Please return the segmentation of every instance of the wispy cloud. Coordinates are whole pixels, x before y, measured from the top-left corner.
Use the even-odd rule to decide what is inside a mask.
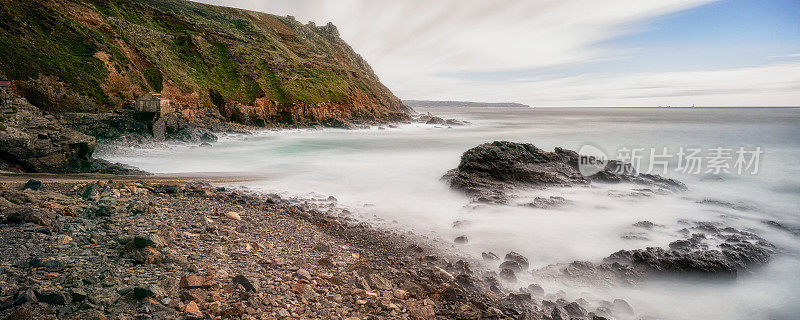
[[[780,55],[772,56],[772,58],[800,58],[800,53],[794,53],[796,54]]]

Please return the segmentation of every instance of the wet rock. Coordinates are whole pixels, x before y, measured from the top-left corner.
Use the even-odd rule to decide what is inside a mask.
[[[692,247],[693,245],[691,241],[687,240],[677,240],[668,244],[669,248],[675,250],[687,249]]]
[[[483,144],[469,150],[462,155],[461,162],[456,169],[450,171],[445,177],[450,183],[451,188],[464,191],[470,196],[484,196],[490,199],[494,196],[502,196],[517,183],[521,183],[529,185],[548,185],[582,183],[588,182],[574,167],[567,163],[569,159],[560,153],[554,152],[546,152],[530,144],[522,144],[503,141],[497,141],[492,143]]]
[[[529,286],[528,284],[527,290],[534,295],[539,297],[544,296],[545,292],[543,288],[537,284],[530,284]]]
[[[32,223],[43,226],[51,226],[55,222],[57,217],[56,213],[49,209],[33,207],[26,207],[12,213],[6,217],[6,221],[12,223]]]
[[[566,311],[563,308],[559,306],[555,306],[552,311],[550,315],[550,317],[554,320],[570,320],[570,318]]]
[[[612,313],[610,309],[606,307],[599,307],[593,312],[589,314],[592,315],[592,320],[612,319]]]
[[[467,244],[468,242],[468,237],[464,235],[463,235],[455,238],[454,241],[457,244]]]
[[[213,145],[207,142],[202,142],[199,146],[203,148],[211,148],[212,146]]]
[[[523,269],[519,264],[518,262],[514,261],[504,261],[499,267],[499,269],[508,269],[512,270],[516,272],[522,271]]]
[[[473,223],[472,222],[468,220],[458,220],[453,222],[453,228],[456,229],[457,229],[469,226]]]
[[[499,257],[495,254],[491,252],[482,252],[482,258],[487,261],[494,261],[499,260]]]
[[[242,285],[245,289],[246,290],[250,292],[258,292],[260,289],[258,282],[253,278],[242,275],[237,275],[232,279],[232,283]]]
[[[522,270],[527,270],[529,267],[529,263],[527,258],[517,253],[512,251],[505,255],[504,260],[507,261],[512,261],[518,263]]]
[[[655,224],[649,221],[640,221],[635,223],[634,222],[633,226],[636,227],[650,230],[651,229],[656,226]]]
[[[757,209],[754,207],[741,202],[735,203],[714,199],[704,199],[696,202],[699,204],[722,207],[731,209],[739,211],[749,211]]]
[[[482,144],[465,152],[458,167],[448,172],[443,178],[450,183],[451,188],[463,191],[476,202],[508,203],[508,192],[519,186],[556,186],[584,184],[594,181],[611,183],[626,182],[677,191],[686,190],[686,186],[679,181],[649,174],[638,174],[631,167],[627,170],[617,170],[620,165],[627,168],[631,165],[625,165],[611,160],[604,170],[590,177],[583,177],[578,168],[579,155],[574,151],[557,148],[552,152],[546,152],[530,144],[501,141],[490,143]],[[563,201],[559,199],[542,199],[532,205],[548,206],[551,202],[557,204]]]
[[[462,260],[458,260],[454,265],[450,266],[454,273],[459,274],[466,274],[470,275],[474,273],[473,272],[470,266],[469,262]]]
[[[455,276],[455,281],[461,285],[467,287],[473,286],[474,282],[471,276],[467,274],[460,274]]]
[[[445,125],[456,126],[463,126],[468,124],[470,123],[466,121],[462,121],[455,119],[446,119],[444,123]]]
[[[501,269],[499,276],[502,279],[506,281],[513,282],[517,281],[517,279],[514,270],[510,269]]]
[[[440,125],[445,123],[445,120],[439,117],[435,116],[429,116],[431,117],[427,120],[426,124],[438,124]]]
[[[614,262],[629,266],[646,274],[657,273],[683,273],[721,277],[735,278],[738,272],[757,266],[766,264],[774,252],[774,246],[759,237],[749,233],[744,233],[732,228],[725,228],[733,234],[716,233],[717,237],[725,239],[718,249],[706,249],[693,243],[692,239],[670,243],[670,249],[656,248],[650,248],[633,250],[621,250],[604,259],[606,263]],[[705,231],[710,229],[703,227]]]
[[[542,209],[549,209],[560,208],[568,205],[572,203],[572,202],[562,197],[556,196],[550,196],[549,198],[537,197],[531,202],[523,204],[523,206]]]
[[[29,180],[28,180],[24,186],[24,189],[37,190],[43,189],[42,188],[43,185],[41,181],[31,179]]]
[[[530,293],[524,292],[510,292],[508,296],[509,300],[516,303],[528,303],[532,301],[532,297]]]
[[[573,316],[582,317],[587,315],[587,311],[581,306],[577,303],[575,302],[571,302],[563,307],[566,312],[571,316]]]

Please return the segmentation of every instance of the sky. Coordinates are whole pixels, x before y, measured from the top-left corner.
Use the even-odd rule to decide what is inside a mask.
[[[641,1],[619,0],[314,0],[200,0],[205,3],[241,8],[281,15],[293,15],[300,21],[313,21],[320,26],[332,21],[339,29],[342,38],[367,60],[383,83],[402,99],[515,102],[541,106],[800,106],[800,0],[651,0]]]

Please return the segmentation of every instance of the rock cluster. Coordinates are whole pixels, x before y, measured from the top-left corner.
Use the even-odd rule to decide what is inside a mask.
[[[444,119],[429,113],[425,114],[421,114],[413,118],[416,122],[421,123],[432,125],[453,127],[451,126],[462,126],[469,125],[471,122],[454,119]]]
[[[668,249],[655,247],[633,250],[619,250],[603,260],[607,263],[618,263],[630,267],[636,272],[649,275],[656,274],[687,274],[700,275],[724,278],[734,278],[741,272],[764,265],[776,251],[776,247],[764,239],[755,234],[730,227],[724,227],[708,222],[698,222],[696,225],[682,230],[689,238],[670,243]]]
[[[73,173],[78,172],[135,173],[142,173],[117,164],[112,164],[102,160],[92,158],[95,146],[94,138],[62,126],[56,118],[43,112],[20,97],[4,90],[0,92],[0,171]]]

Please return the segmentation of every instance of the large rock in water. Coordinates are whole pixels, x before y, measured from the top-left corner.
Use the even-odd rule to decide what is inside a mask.
[[[636,173],[629,165],[623,170],[618,170],[623,164],[617,161],[610,161],[605,169],[594,175],[587,177],[582,175],[578,167],[579,155],[574,151],[558,148],[551,152],[540,149],[531,144],[502,141],[495,142],[482,144],[465,152],[458,167],[448,172],[443,178],[449,180],[451,188],[463,191],[478,201],[484,202],[503,203],[507,202],[507,193],[515,187],[524,186],[562,186],[580,184],[587,184],[592,181],[605,182],[628,182],[674,190],[685,190],[685,185],[678,181],[654,175]]]

